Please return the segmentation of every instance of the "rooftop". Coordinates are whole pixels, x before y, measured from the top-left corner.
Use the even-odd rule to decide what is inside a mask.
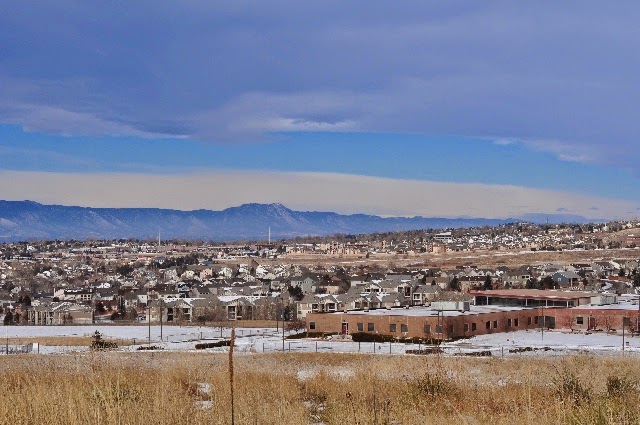
[[[448,316],[471,316],[481,314],[517,311],[531,310],[531,308],[523,307],[497,306],[491,305],[477,306],[471,305],[469,311],[462,312],[458,311],[442,311],[433,309],[429,307],[416,307],[404,308],[382,309],[373,309],[368,311],[362,310],[352,310],[345,312],[326,313],[326,314],[353,315],[397,316],[415,316],[434,317],[439,315]]]
[[[550,290],[522,289],[506,289],[504,290],[489,290],[485,291],[481,290],[474,291],[470,291],[470,295],[507,298],[521,298],[544,299],[548,299],[571,300],[579,298],[588,298],[602,295],[602,294],[594,292]]]

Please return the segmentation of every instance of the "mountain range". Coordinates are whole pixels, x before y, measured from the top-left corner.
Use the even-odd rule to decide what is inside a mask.
[[[493,226],[516,221],[549,222],[569,222],[580,223],[589,221],[579,216],[531,214],[529,220],[523,217],[516,219],[395,217],[384,217],[362,214],[344,215],[332,212],[312,212],[294,211],[280,204],[247,204],[218,211],[208,210],[187,211],[153,208],[99,208],[53,205],[45,205],[31,201],[0,201],[0,241],[12,241],[34,239],[81,239],[155,238],[160,231],[163,239],[193,239],[219,241],[266,240],[270,227],[272,238],[291,238],[301,236],[325,236],[339,233],[350,234],[427,229],[461,228],[487,225]]]

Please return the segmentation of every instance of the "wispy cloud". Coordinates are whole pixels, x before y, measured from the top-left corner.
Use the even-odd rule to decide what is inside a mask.
[[[4,53],[0,59],[0,122],[18,123],[29,129],[70,135],[85,134],[132,135],[151,138],[185,136],[207,141],[233,143],[269,139],[269,132],[306,131],[357,131],[495,137],[498,143],[521,139],[530,147],[553,153],[563,160],[594,163],[637,169],[640,97],[633,94],[639,82],[640,57],[634,54],[640,39],[636,17],[640,9],[637,2],[600,3],[530,2],[497,6],[482,2],[408,2],[401,9],[392,3],[349,2],[272,2],[252,5],[220,2],[108,2],[80,4],[68,0],[46,3],[25,0],[8,4],[0,17],[0,42]]]

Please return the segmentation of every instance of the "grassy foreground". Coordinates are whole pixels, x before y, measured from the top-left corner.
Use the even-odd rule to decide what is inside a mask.
[[[495,359],[300,353],[241,354],[234,357],[236,424],[575,424],[640,424],[640,371],[638,358],[607,357],[523,358]],[[103,352],[60,356],[18,355],[0,357],[0,424],[230,424],[230,396],[226,355],[206,353],[138,353]]]

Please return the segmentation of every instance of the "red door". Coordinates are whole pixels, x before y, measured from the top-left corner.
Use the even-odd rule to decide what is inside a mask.
[[[343,335],[347,335],[348,333],[348,323],[344,322],[342,323],[342,327],[341,334]]]
[[[591,330],[595,329],[596,327],[596,319],[590,316],[588,325],[589,323],[588,329]]]

